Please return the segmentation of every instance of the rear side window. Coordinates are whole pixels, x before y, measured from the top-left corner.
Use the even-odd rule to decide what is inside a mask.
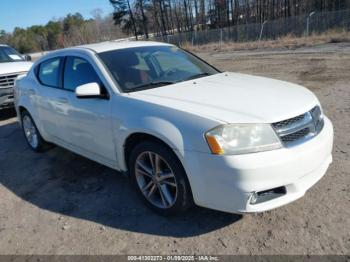
[[[60,87],[60,71],[62,60],[61,58],[55,58],[48,60],[41,63],[39,68],[38,77],[41,83],[44,85],[52,87]]]
[[[77,57],[67,57],[66,60],[64,72],[64,89],[75,91],[75,90],[78,86],[90,83],[96,83],[100,84],[101,82],[97,74],[94,69],[89,62],[84,59]]]

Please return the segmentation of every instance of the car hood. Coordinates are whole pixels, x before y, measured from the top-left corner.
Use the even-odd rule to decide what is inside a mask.
[[[22,62],[12,62],[0,63],[0,75],[4,75],[16,73],[21,72],[28,72],[31,67],[33,63],[24,61]]]
[[[131,93],[134,98],[141,99],[148,102],[173,108],[207,117],[228,123],[271,123],[291,118],[306,112],[318,103],[316,96],[310,91],[303,87],[295,84],[268,78],[236,73],[230,73],[226,72],[198,79],[167,86]]]

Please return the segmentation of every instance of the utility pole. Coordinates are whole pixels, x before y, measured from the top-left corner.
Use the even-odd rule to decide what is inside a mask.
[[[258,49],[260,48],[260,44],[263,32],[264,28],[264,26],[268,21],[269,20],[265,20],[262,24],[259,38]]]
[[[310,18],[317,12],[315,11],[311,12],[308,16],[307,19],[306,23],[307,21],[306,28],[306,37],[310,36],[309,35],[309,28]]]

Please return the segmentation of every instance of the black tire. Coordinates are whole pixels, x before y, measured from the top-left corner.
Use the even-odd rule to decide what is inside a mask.
[[[43,152],[48,150],[53,147],[53,145],[45,141],[42,137],[39,131],[36,126],[34,121],[30,114],[25,110],[21,113],[22,130],[25,140],[29,147],[35,152]],[[35,145],[32,143],[30,143],[28,136],[27,137],[25,129],[24,124],[25,126],[24,122],[26,118],[30,119],[30,120],[32,123],[36,133],[37,139],[37,143],[35,143]]]
[[[188,209],[193,206],[193,199],[191,189],[185,172],[183,167],[181,163],[175,154],[171,149],[164,145],[160,143],[151,141],[145,141],[135,146],[131,152],[128,163],[129,171],[131,182],[138,194],[148,207],[160,214],[167,216],[179,214],[184,212]],[[136,172],[136,162],[138,158],[144,154],[149,152],[154,153],[160,156],[162,160],[166,160],[165,164],[169,166],[175,178],[173,181],[177,184],[176,191],[176,196],[173,204],[166,208],[162,208],[152,203],[147,198],[142,191],[139,184]],[[161,195],[160,189],[158,187],[159,195]],[[152,180],[150,179],[148,182]]]

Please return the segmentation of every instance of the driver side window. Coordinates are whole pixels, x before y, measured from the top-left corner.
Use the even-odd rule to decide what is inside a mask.
[[[171,71],[172,70],[176,70],[180,69],[184,71],[194,73],[192,74],[197,74],[201,72],[201,70],[194,65],[195,64],[189,62],[188,59],[183,58],[182,56],[178,54],[174,54],[167,52],[162,52],[161,51],[154,53],[154,57],[157,61],[163,72]],[[173,66],[176,65],[176,67]]]
[[[78,86],[86,84],[95,82],[99,84],[101,84],[101,82],[97,74],[94,69],[89,62],[84,59],[77,57],[67,57],[66,60],[64,72],[64,89],[70,90],[71,91],[75,91],[75,90]]]

